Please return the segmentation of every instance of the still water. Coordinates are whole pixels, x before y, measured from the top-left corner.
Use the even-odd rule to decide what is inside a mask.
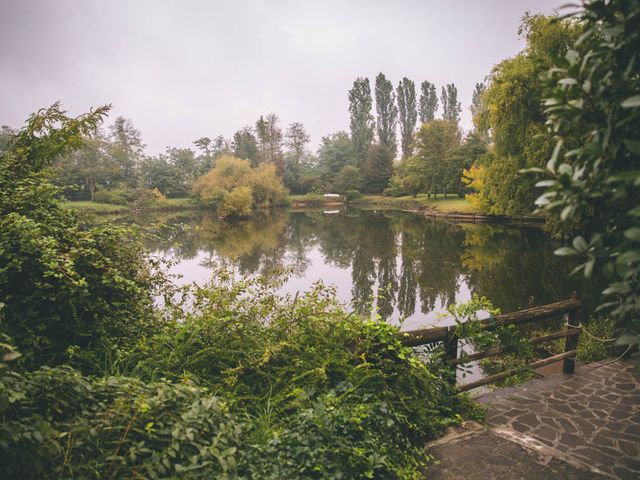
[[[155,255],[174,261],[171,273],[180,275],[179,283],[195,282],[204,283],[210,278],[212,264],[233,261],[239,274],[261,274],[280,268],[291,269],[291,278],[282,286],[282,292],[292,294],[309,289],[318,280],[335,287],[339,299],[356,310],[367,313],[373,308],[378,314],[406,330],[449,322],[440,315],[450,303],[468,301],[474,293],[487,297],[504,312],[569,298],[574,291],[585,300],[596,298],[599,288],[569,274],[573,267],[567,260],[553,255],[556,246],[541,228],[471,224],[455,224],[399,211],[349,210],[335,212],[279,210],[261,213],[251,220],[232,222],[224,221],[207,211],[164,213],[135,217],[132,221],[148,227],[156,236],[148,245]]]

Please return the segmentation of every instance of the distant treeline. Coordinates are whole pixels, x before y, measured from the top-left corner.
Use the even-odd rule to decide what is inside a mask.
[[[100,128],[85,138],[83,148],[57,160],[52,170],[53,180],[70,199],[95,199],[96,192],[104,191],[98,198],[113,201],[133,189],[158,192],[167,197],[183,197],[191,194],[196,180],[212,170],[219,158],[231,156],[248,161],[253,169],[265,164],[273,164],[277,175],[291,193],[330,192],[344,193],[351,190],[392,195],[443,194],[465,195],[486,213],[516,215],[531,212],[536,195],[534,176],[520,174],[521,169],[544,166],[553,149],[553,134],[546,128],[541,100],[549,89],[543,73],[562,60],[582,29],[578,23],[540,15],[525,15],[520,30],[528,44],[521,53],[498,64],[482,83],[476,83],[470,107],[474,122],[472,130],[464,133],[458,124],[462,109],[456,85],[452,83],[439,87],[425,79],[419,85],[405,77],[396,86],[381,72],[371,85],[369,78],[357,77],[349,91],[350,132],[339,131],[323,137],[316,153],[308,150],[310,138],[302,122],[294,122],[284,129],[275,113],[260,116],[253,125],[245,125],[228,138],[221,135],[196,139],[192,148],[168,147],[164,153],[154,156],[146,155],[141,134],[130,120],[120,117],[106,130]],[[12,131],[4,126],[0,136],[6,138]]]

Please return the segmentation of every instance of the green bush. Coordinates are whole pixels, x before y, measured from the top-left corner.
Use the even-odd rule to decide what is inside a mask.
[[[9,373],[0,374],[0,413],[3,419],[0,429],[0,477],[8,479],[73,478],[230,478],[237,467],[239,442],[242,431],[242,425],[229,414],[225,402],[190,382],[173,383],[161,381],[148,384],[139,380],[123,377],[110,377],[90,379],[67,367],[43,368],[24,374]]]
[[[262,278],[235,280],[232,271],[221,269],[214,272],[215,281],[205,287],[194,287],[192,312],[184,321],[171,324],[139,344],[128,363],[136,364],[138,372],[149,380],[165,377],[175,381],[186,376],[196,379],[214,391],[224,392],[235,414],[249,418],[248,431],[258,451],[253,451],[252,470],[260,478],[332,478],[341,474],[346,478],[414,478],[426,459],[422,448],[425,442],[459,419],[460,401],[434,364],[429,366],[416,359],[410,348],[401,345],[396,328],[382,321],[368,320],[344,311],[331,291],[320,284],[303,296],[293,299],[276,295],[278,283]]]
[[[17,133],[11,148],[0,156],[0,297],[6,304],[0,328],[11,336],[22,353],[24,366],[53,365],[72,360],[93,371],[122,345],[133,341],[155,323],[154,293],[164,282],[162,276],[151,273],[153,266],[141,244],[130,230],[112,225],[92,228],[82,223],[77,214],[59,205],[57,194],[58,190],[48,183],[42,169],[50,164],[54,156],[73,147],[83,128],[91,128],[98,120],[101,111],[79,119],[68,118],[55,106],[31,117],[26,127]]]
[[[347,201],[354,201],[359,199],[363,196],[359,190],[349,190],[345,192],[345,197]]]
[[[136,193],[134,190],[126,188],[117,188],[113,189],[105,189],[96,191],[93,197],[93,201],[97,203],[102,203],[116,205],[127,205],[132,203],[136,197]]]

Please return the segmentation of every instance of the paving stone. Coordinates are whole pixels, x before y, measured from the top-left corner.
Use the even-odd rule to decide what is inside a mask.
[[[633,363],[621,361],[602,366],[596,365],[579,367],[575,375],[556,375],[532,381],[521,387],[513,387],[505,391],[496,391],[480,397],[481,402],[489,401],[490,405],[487,417],[489,425],[499,425],[491,422],[493,418],[500,418],[503,424],[510,424],[513,429],[538,440],[575,459],[597,468],[613,478],[627,478],[640,479],[640,374],[634,371]],[[529,478],[525,476],[490,475],[485,472],[485,476],[476,478]],[[562,475],[548,478],[566,478]]]

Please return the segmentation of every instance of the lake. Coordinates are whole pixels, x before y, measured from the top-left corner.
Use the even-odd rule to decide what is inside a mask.
[[[390,210],[362,210],[349,208],[331,212],[279,210],[260,212],[251,220],[230,222],[218,219],[212,212],[199,211],[147,214],[126,219],[150,229],[156,237],[147,244],[155,255],[174,261],[171,273],[180,275],[179,283],[205,282],[211,277],[211,266],[216,263],[233,261],[239,275],[266,273],[275,269],[288,268],[292,275],[280,290],[292,294],[309,289],[318,280],[335,287],[338,298],[355,310],[366,313],[373,311],[406,330],[451,322],[440,315],[450,303],[468,301],[473,293],[485,296],[504,312],[569,298],[574,291],[588,302],[596,298],[600,288],[584,281],[581,276],[568,276],[574,266],[568,259],[554,256],[553,251],[557,246],[540,227],[526,227],[480,224],[455,224],[410,213]]]

